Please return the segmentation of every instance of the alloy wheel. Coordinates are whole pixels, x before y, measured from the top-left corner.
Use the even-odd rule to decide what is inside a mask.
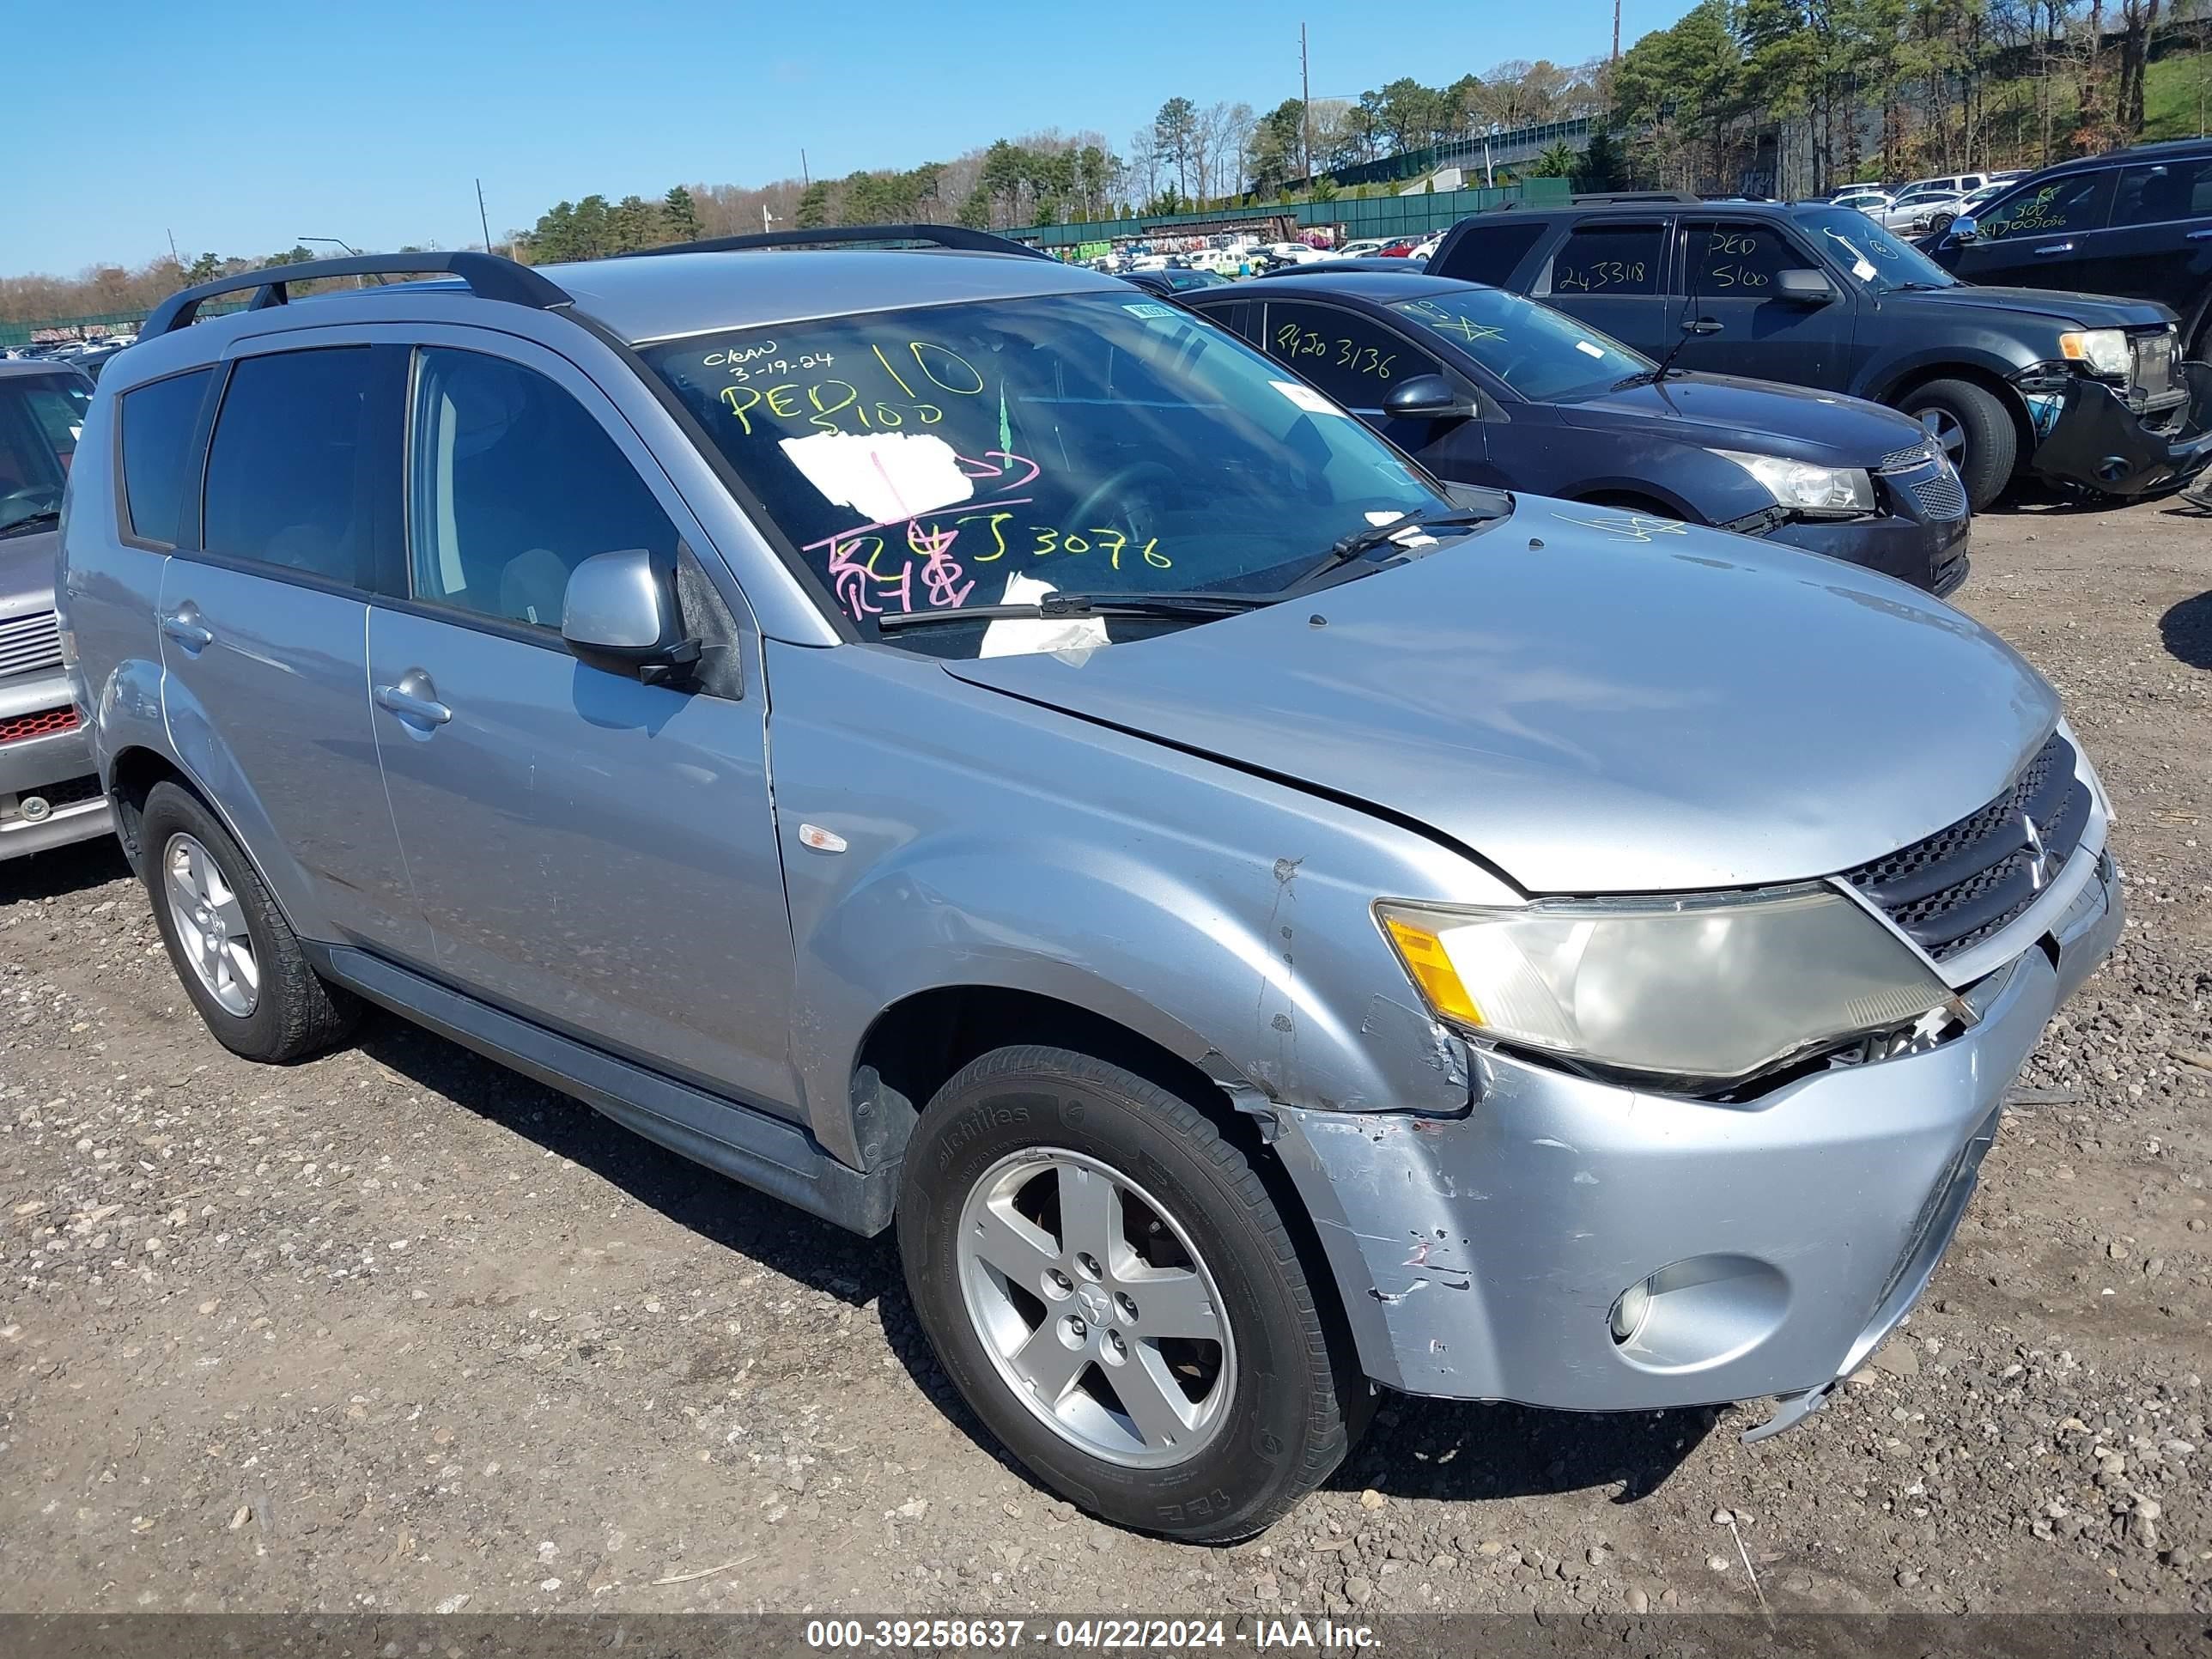
[[[1136,1182],[1098,1160],[1068,1150],[1032,1147],[999,1160],[977,1179],[963,1206],[957,1257],[963,1303],[984,1351],[1014,1396],[1059,1437],[1087,1454],[1127,1468],[1179,1464],[1200,1453],[1223,1428],[1237,1383],[1236,1353],[1214,1279],[1182,1224]]]
[[[170,836],[162,853],[163,886],[179,944],[198,981],[226,1012],[242,1018],[252,1014],[259,998],[259,969],[242,906],[208,849],[195,836],[181,832]]]
[[[1945,451],[1954,470],[1962,470],[1966,462],[1966,434],[1963,424],[1948,410],[1937,407],[1929,407],[1913,411],[1913,415],[1930,437]]]

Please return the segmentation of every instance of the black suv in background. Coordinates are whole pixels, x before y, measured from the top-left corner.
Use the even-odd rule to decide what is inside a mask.
[[[2212,461],[2212,367],[2181,362],[2174,313],[2155,302],[2033,289],[1969,286],[1859,212],[1825,204],[1709,204],[1686,198],[1533,211],[1507,209],[1463,220],[1449,232],[1427,267],[1432,274],[1497,284],[1541,300],[1655,356],[1679,346],[1679,366],[1842,392],[1889,404],[1920,419],[1948,450],[1978,511],[1993,501],[2018,472],[2114,495],[2138,495],[2186,483]]]
[[[2027,178],[1976,214],[1956,221],[1929,246],[1932,258],[1966,282],[2093,291],[2161,302],[2179,314],[2185,357],[2201,362],[2212,355],[2212,139],[2195,138],[2136,147],[2045,168]]]

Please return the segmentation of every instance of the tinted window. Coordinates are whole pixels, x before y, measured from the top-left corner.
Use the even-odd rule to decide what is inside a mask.
[[[1551,289],[1554,294],[1600,294],[1652,295],[1660,290],[1662,229],[1656,223],[1628,225],[1595,223],[1578,226],[1553,260]]]
[[[1765,298],[1773,295],[1775,276],[1783,270],[1804,268],[1810,264],[1776,227],[1753,222],[1692,222],[1685,227],[1685,257],[1692,295],[1706,298]]]
[[[1567,400],[1602,392],[1626,378],[1653,368],[1651,361],[1564,313],[1530,300],[1492,289],[1467,288],[1394,304],[1390,308],[1423,331],[1431,331],[1534,402]]]
[[[1429,512],[1438,498],[1385,444],[1226,331],[1158,299],[1122,289],[973,302],[781,324],[647,346],[644,358],[675,390],[848,617],[869,629],[884,612],[929,612],[1035,597],[1034,582],[1069,592],[1120,593],[1213,588],[1276,592],[1339,538],[1376,521],[1371,514]],[[910,649],[972,656],[985,647],[986,623],[890,631],[882,636]]]
[[[1522,220],[1510,222],[1481,226],[1464,233],[1452,252],[1448,269],[1432,270],[1432,274],[1502,286],[1546,232],[1547,226],[1540,220]]]
[[[534,371],[496,358],[459,350],[426,348],[417,357],[410,468],[410,586],[414,596],[550,629],[561,624],[568,575],[582,560],[601,552],[638,548],[673,554],[678,537],[673,526],[611,438],[570,394]]]
[[[1403,333],[1352,312],[1323,306],[1270,300],[1265,307],[1264,345],[1269,356],[1291,366],[1339,404],[1349,408],[1376,409],[1394,386],[1412,376],[1440,371],[1440,360],[1413,344]]]
[[[374,355],[364,347],[270,354],[242,359],[234,366],[214,432],[208,464],[204,507],[205,544],[210,551],[350,584],[362,584],[362,565],[371,544],[371,510],[362,455],[372,438]]]
[[[2121,174],[2111,222],[2113,226],[2159,223],[2179,219],[2212,216],[2212,155],[2126,168]]]
[[[1977,217],[1978,238],[1984,240],[2098,229],[2104,226],[2113,189],[2114,173],[2108,169],[2032,185],[2013,193]]]
[[[140,539],[173,544],[178,538],[198,416],[214,370],[210,368],[148,384],[124,394],[121,399],[121,459],[131,534]]]

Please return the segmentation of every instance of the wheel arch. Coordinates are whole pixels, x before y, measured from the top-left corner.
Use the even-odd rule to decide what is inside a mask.
[[[1952,361],[1927,363],[1907,371],[1881,392],[1876,400],[1902,411],[1905,400],[1922,387],[1939,380],[1954,380],[1970,384],[1995,396],[2013,422],[2017,445],[2014,473],[2023,467],[2036,446],[2037,439],[2024,398],[2005,376],[1987,367],[1972,362]]]

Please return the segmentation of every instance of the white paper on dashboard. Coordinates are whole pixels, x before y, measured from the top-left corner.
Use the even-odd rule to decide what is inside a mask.
[[[1088,649],[1109,643],[1103,619],[1095,617],[1000,619],[988,623],[978,654],[982,657]],[[1000,603],[1012,604],[1036,603],[1057,590],[1053,584],[1015,572],[1010,574]]]
[[[804,438],[781,440],[782,452],[830,503],[854,507],[872,524],[894,523],[971,499],[975,487],[949,443],[934,434],[894,433],[850,434],[820,432]]]

